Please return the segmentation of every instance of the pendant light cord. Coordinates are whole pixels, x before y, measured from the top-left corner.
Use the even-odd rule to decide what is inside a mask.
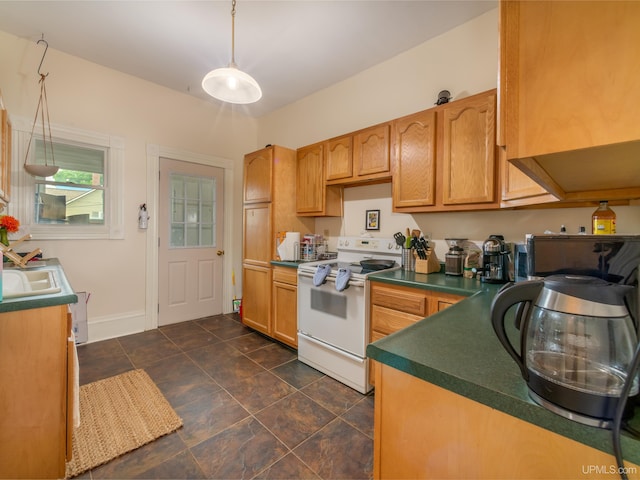
[[[232,22],[231,31],[232,35],[231,44],[232,49],[231,56],[231,66],[236,67],[235,58],[235,24],[236,4],[236,0],[232,0],[232,8],[231,12]]]

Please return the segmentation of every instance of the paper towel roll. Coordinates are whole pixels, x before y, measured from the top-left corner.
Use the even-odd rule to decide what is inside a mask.
[[[285,239],[283,243],[284,247],[284,254],[286,258],[282,258],[282,254],[281,256],[282,260],[289,261],[293,261],[298,259],[297,250],[299,248],[301,235],[300,232],[286,232]]]

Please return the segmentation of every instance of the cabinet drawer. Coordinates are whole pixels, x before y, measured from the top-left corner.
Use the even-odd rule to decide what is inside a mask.
[[[382,306],[419,316],[423,319],[427,314],[428,301],[426,292],[398,287],[391,288],[378,285],[371,283],[371,304]]]
[[[292,285],[297,285],[297,270],[293,268],[281,267],[275,267],[273,270],[273,282],[279,282],[284,283]]]
[[[372,332],[372,338],[376,336],[376,333],[389,334],[400,330],[424,318],[424,316],[414,315],[402,312],[373,304],[371,312],[371,326]]]

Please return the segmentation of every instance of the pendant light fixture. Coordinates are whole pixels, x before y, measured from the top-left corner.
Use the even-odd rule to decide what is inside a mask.
[[[31,132],[25,157],[24,168],[30,175],[41,177],[49,177],[55,175],[60,168],[55,165],[51,132],[45,81],[48,74],[42,74],[40,70],[48,49],[48,44],[42,37],[36,44],[45,43],[45,49],[38,70],[40,89],[40,95]],[[29,153],[32,142],[35,129],[39,113],[41,117],[42,134],[44,149],[44,165],[40,164],[28,164]],[[47,160],[50,155],[51,159],[51,165]],[[45,131],[45,113],[46,115],[46,124],[47,128]]]
[[[257,102],[262,96],[262,92],[260,87],[256,81],[248,74],[238,69],[235,62],[234,49],[236,0],[232,0],[231,19],[232,17],[231,61],[227,67],[213,70],[206,75],[202,82],[202,86],[206,93],[219,100],[230,103],[239,104],[247,104]]]

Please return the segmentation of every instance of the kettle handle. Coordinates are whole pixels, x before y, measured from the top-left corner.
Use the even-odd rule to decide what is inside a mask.
[[[493,328],[499,340],[510,355],[517,363],[521,371],[523,378],[528,382],[529,374],[524,362],[523,353],[525,345],[523,340],[526,338],[528,323],[528,311],[525,310],[527,314],[524,319],[516,318],[516,323],[521,323],[520,328],[520,353],[517,352],[508,337],[505,328],[506,313],[513,305],[524,302],[531,303],[537,298],[544,284],[543,280],[532,280],[513,284],[509,284],[502,288],[496,295],[493,300],[491,308],[491,319]],[[519,309],[518,315],[522,315],[523,310]]]

